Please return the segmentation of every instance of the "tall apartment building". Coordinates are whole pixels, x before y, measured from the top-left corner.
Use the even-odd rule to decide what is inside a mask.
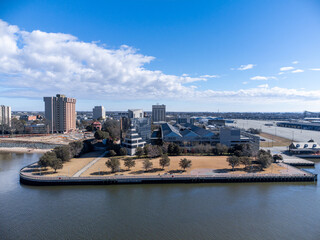
[[[142,109],[129,109],[128,112],[128,118],[132,119],[133,118],[142,118],[144,117],[144,113]]]
[[[100,119],[104,119],[106,118],[105,109],[103,106],[95,106],[93,109],[93,119],[97,119],[95,120],[102,118]]]
[[[166,120],[166,106],[162,104],[163,105],[156,104],[158,105],[152,105],[152,120],[153,124],[155,122],[165,122]]]
[[[1,105],[0,108],[0,125],[9,125],[7,126],[11,127],[11,108],[12,107],[8,106]]]
[[[56,97],[44,97],[45,107],[45,116],[46,120],[49,125],[50,132],[57,132],[62,133],[71,131],[76,129],[76,110],[75,112],[76,99],[72,98],[68,98],[64,95],[60,94],[57,94]]]

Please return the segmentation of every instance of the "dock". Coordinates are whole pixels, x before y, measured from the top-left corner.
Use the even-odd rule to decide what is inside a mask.
[[[299,166],[304,167],[302,166],[314,167],[315,165],[316,164],[312,161],[307,160],[294,156],[290,156],[282,154],[283,158],[282,162],[289,165],[294,166]]]

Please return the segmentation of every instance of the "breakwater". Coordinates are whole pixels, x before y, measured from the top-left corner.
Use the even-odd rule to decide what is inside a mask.
[[[116,176],[108,177],[104,176],[88,177],[67,177],[63,176],[59,177],[33,176],[27,175],[20,171],[20,182],[29,185],[104,185],[127,184],[151,184],[174,183],[220,183],[253,182],[317,182],[317,174],[314,174],[306,172],[303,174],[294,174],[290,175],[286,174],[236,174],[203,175],[199,176],[193,175],[166,175],[144,176]]]
[[[58,146],[62,146],[58,144],[51,144],[36,142],[23,142],[15,141],[13,142],[0,142],[0,148],[25,148],[42,149],[52,149]]]

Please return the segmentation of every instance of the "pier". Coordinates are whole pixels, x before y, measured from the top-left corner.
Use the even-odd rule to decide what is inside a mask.
[[[20,182],[29,185],[105,185],[128,184],[151,184],[174,183],[223,183],[268,182],[317,182],[317,174],[313,174],[300,169],[299,173],[292,173],[292,166],[286,165],[288,170],[288,174],[258,174],[254,173],[242,174],[228,174],[198,175],[179,175],[175,174],[165,175],[126,176],[122,175],[112,176],[79,177],[69,177],[63,176],[59,177],[35,176],[27,175],[20,171]],[[278,163],[281,164],[285,163]]]
[[[311,161],[307,160],[294,156],[290,156],[282,154],[283,158],[282,162],[286,164],[288,164],[292,166],[299,166],[304,167],[302,166],[314,167],[315,165],[315,163]]]

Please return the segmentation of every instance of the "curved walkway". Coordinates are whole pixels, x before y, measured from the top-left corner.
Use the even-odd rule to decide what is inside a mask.
[[[80,177],[82,173],[83,173],[87,170],[94,164],[107,154],[110,151],[105,151],[102,155],[92,161],[80,170],[73,175],[72,177]]]

